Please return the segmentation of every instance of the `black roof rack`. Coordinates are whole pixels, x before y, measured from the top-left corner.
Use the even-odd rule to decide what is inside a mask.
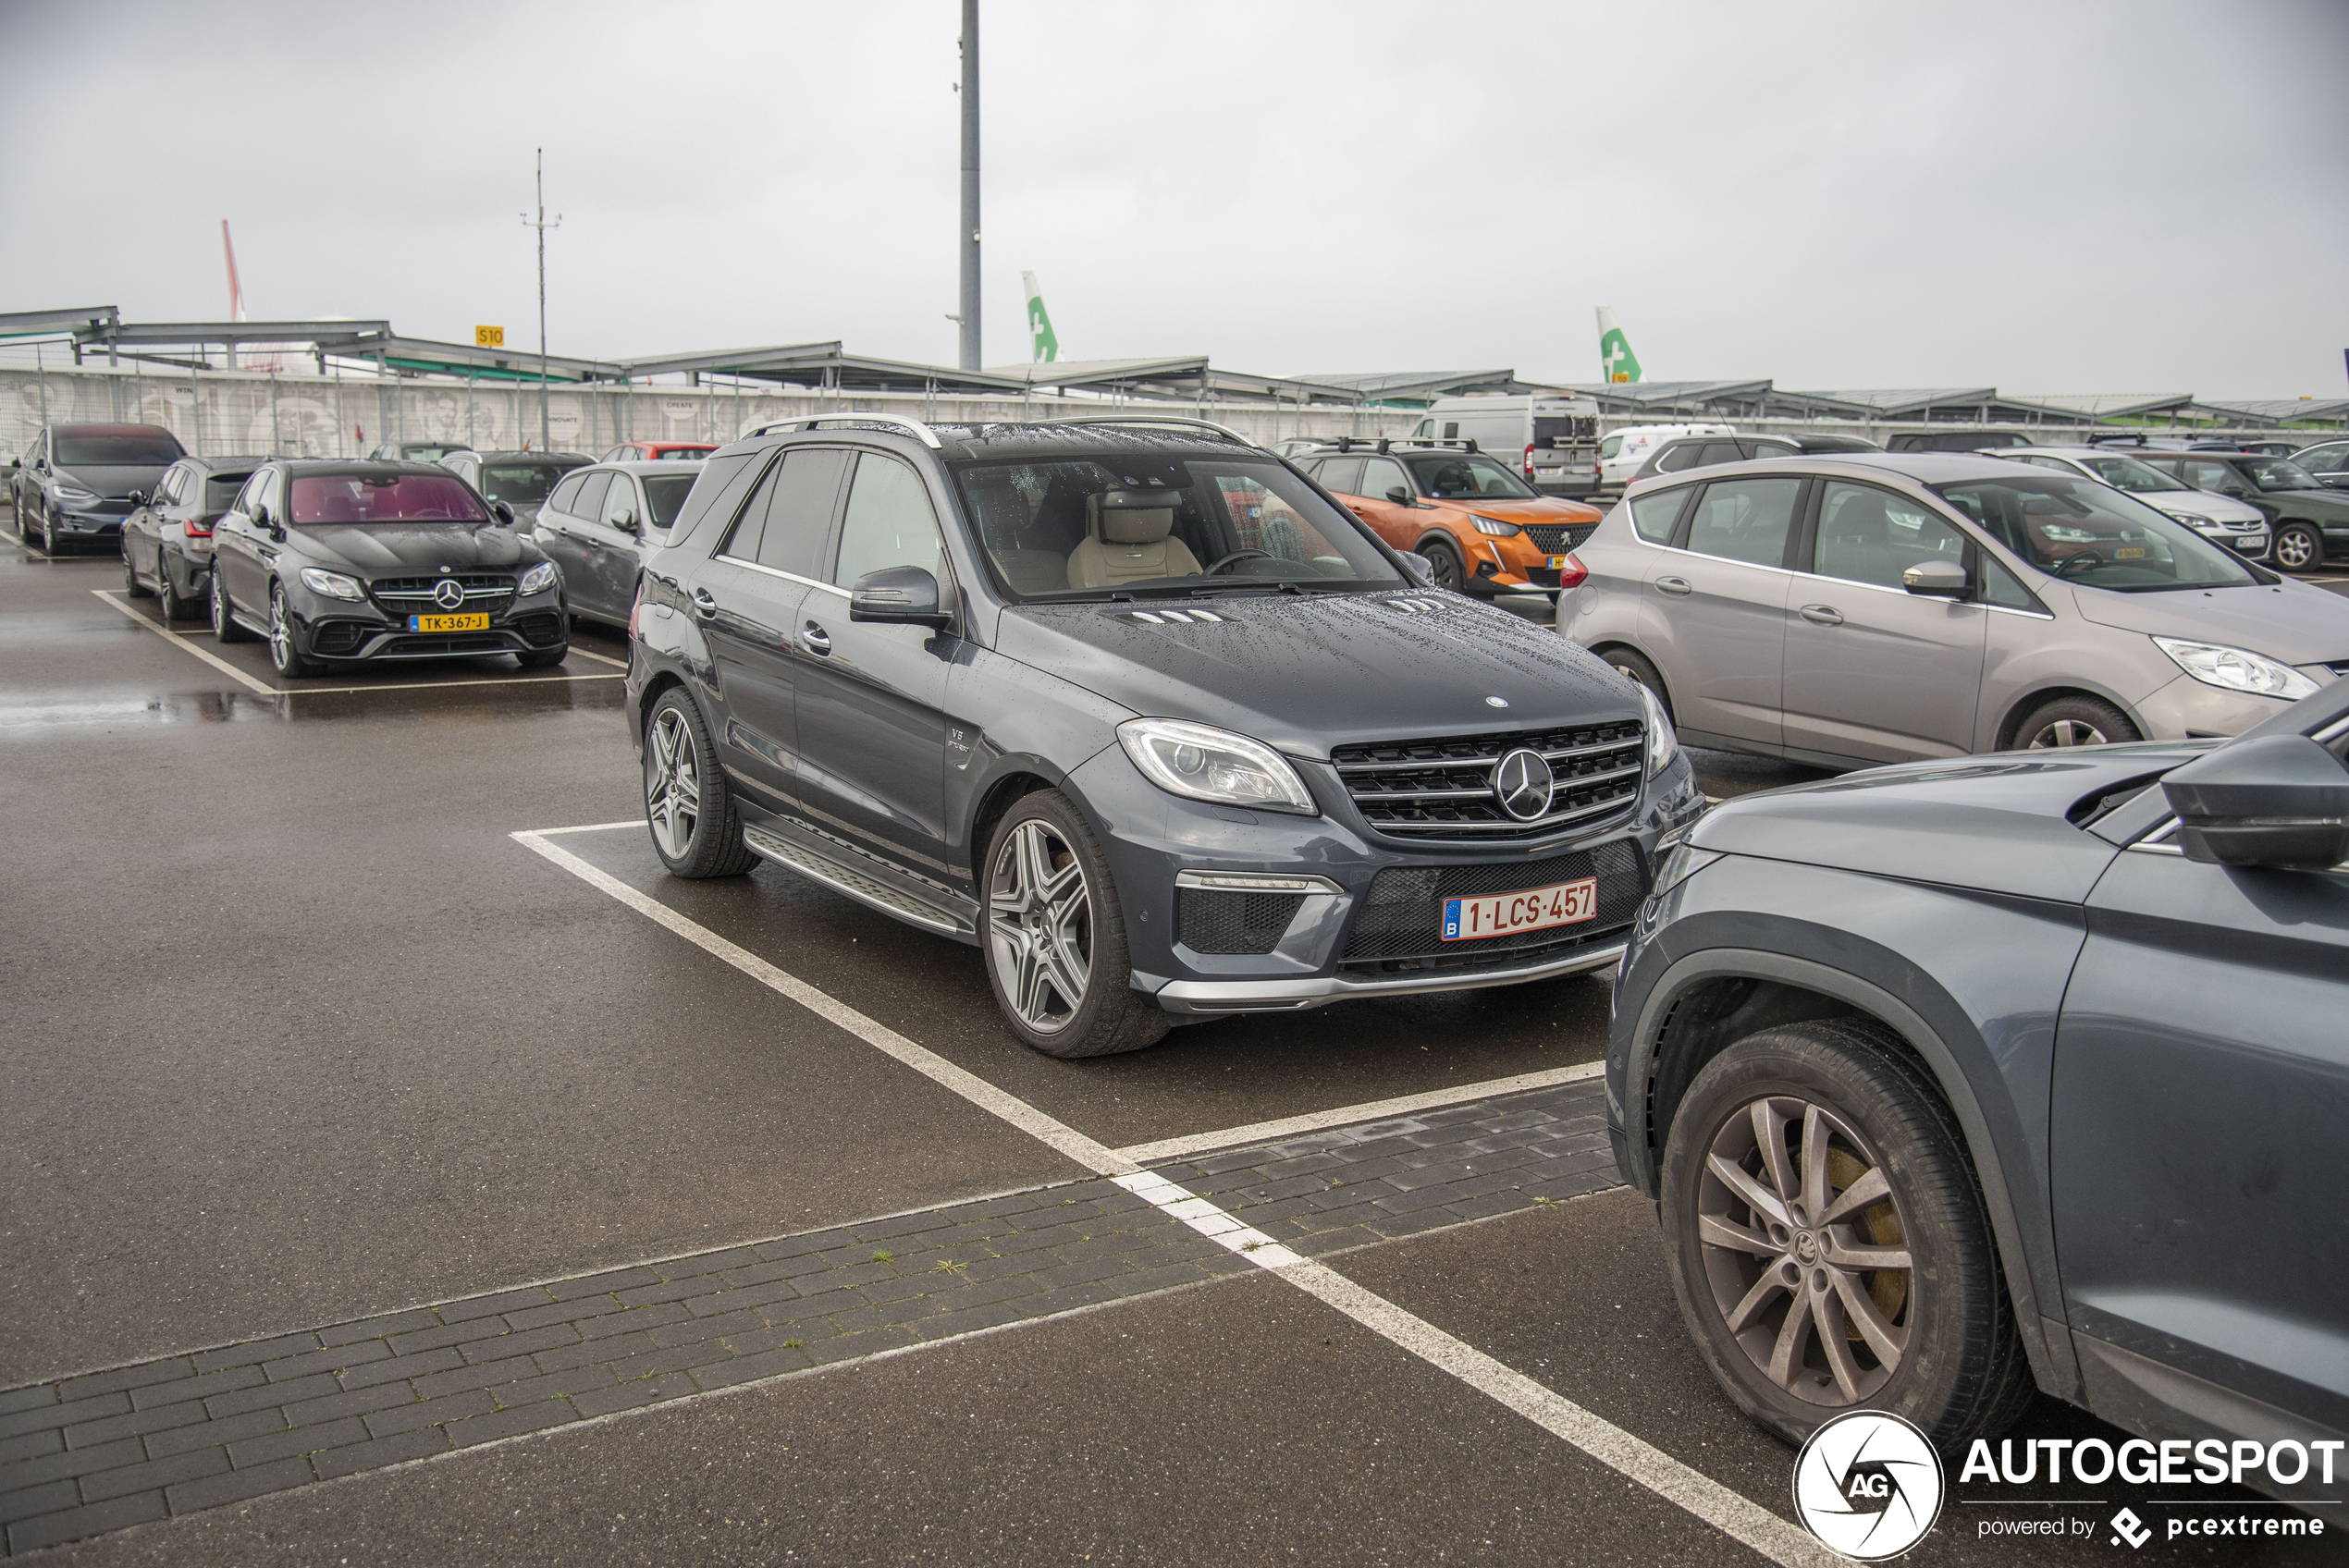
[[[1334,447],[1341,454],[1359,448],[1374,450],[1382,455],[1395,448],[1455,448],[1476,454],[1481,450],[1475,438],[1386,437],[1365,437],[1341,436],[1334,438]]]

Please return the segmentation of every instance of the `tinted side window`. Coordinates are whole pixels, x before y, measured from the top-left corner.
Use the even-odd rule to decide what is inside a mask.
[[[1634,529],[1641,537],[1652,543],[1662,545],[1669,540],[1679,513],[1691,492],[1686,486],[1642,496],[1630,503]]]
[[[828,535],[842,475],[852,454],[837,448],[801,448],[790,451],[771,468],[744,508],[725,553],[801,577],[820,580],[818,561]]]
[[[1316,477],[1323,489],[1338,494],[1358,495],[1361,493],[1358,485],[1363,460],[1357,458],[1341,457],[1326,460],[1318,471]]]
[[[1350,493],[1384,499],[1390,488],[1401,487],[1408,496],[1411,487],[1399,464],[1390,459],[1374,458],[1364,460],[1358,486]]]
[[[1701,464],[1707,465],[1733,462],[1742,460],[1743,453],[1736,441],[1715,440],[1705,443],[1702,449]]]
[[[735,454],[708,462],[702,468],[672,526],[671,543],[682,543],[688,539],[702,521],[715,511],[722,518],[729,517],[756,476],[764,454],[754,451]]]
[[[921,479],[907,464],[869,451],[860,455],[842,521],[837,559],[830,580],[836,586],[848,587],[867,572],[897,566],[916,566],[938,575],[942,546],[934,515]]]
[[[556,511],[572,512],[576,510],[573,501],[585,481],[586,475],[574,474],[564,479],[550,495],[547,506]]]
[[[1654,465],[1659,472],[1672,472],[1697,466],[1704,447],[1704,443],[1692,441],[1672,445],[1657,456]]]
[[[599,516],[605,491],[613,476],[609,472],[598,472],[584,476],[571,506],[563,508],[573,515],[592,519]]]
[[[1722,481],[1707,486],[1697,501],[1686,545],[1687,549],[1725,559],[1768,567],[1781,567],[1802,481],[1791,476]]]
[[[1931,559],[1963,563],[1967,541],[1958,530],[1903,496],[1865,485],[1831,481],[1825,487],[1819,508],[1815,552],[1817,574],[1895,590],[1903,588],[1902,574],[1908,568]]]

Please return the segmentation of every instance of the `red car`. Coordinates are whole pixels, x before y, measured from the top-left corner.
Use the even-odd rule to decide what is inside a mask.
[[[602,462],[656,460],[691,460],[702,459],[719,448],[714,443],[636,441],[621,443],[609,449],[597,461]]]

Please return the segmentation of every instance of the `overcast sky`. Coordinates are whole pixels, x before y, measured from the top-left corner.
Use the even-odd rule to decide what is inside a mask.
[[[986,361],[1027,358],[1019,271],[1038,272],[1066,359],[1206,351],[1229,369],[1275,374],[1512,366],[1530,379],[1597,380],[1594,305],[1616,305],[1650,380],[1765,376],[1800,389],[1995,385],[2011,393],[2190,391],[2208,397],[2343,396],[2349,289],[2349,5],[2334,0],[1810,4],[984,0]],[[170,4],[2,0],[0,311],[116,303],[133,320],[221,319],[227,309],[218,223],[230,220],[253,317],[386,316],[408,335],[466,339],[479,322],[535,346],[531,156],[547,153],[549,336],[555,352],[601,357],[838,338],[861,353],[952,364],[956,353],[957,3],[860,4]]]

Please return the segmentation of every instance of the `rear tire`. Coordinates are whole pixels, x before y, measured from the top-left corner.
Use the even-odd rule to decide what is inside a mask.
[[[1134,992],[1123,913],[1108,864],[1085,817],[1062,792],[1049,789],[1026,795],[1001,819],[989,848],[981,887],[989,981],[1004,1018],[1023,1042],[1045,1056],[1071,1060],[1129,1052],[1154,1045],[1173,1027],[1167,1013]]]
[[[237,622],[231,610],[220,570],[216,565],[211,574],[209,594],[209,610],[212,628],[216,641],[222,643],[246,643],[252,640],[252,633]]]
[[[2051,749],[2134,741],[2143,738],[2134,724],[2114,706],[2090,696],[2066,696],[2048,701],[2031,712],[2014,730],[2013,749]]]
[[[2308,523],[2296,521],[2281,525],[2275,533],[2272,547],[2275,561],[2280,569],[2288,572],[2298,572],[2318,570],[2326,557],[2326,545],[2320,530]]]
[[[166,625],[189,618],[192,608],[191,601],[178,593],[173,582],[168,566],[159,554],[158,558],[155,593],[157,598],[159,618]]]
[[[1671,703],[1660,672],[1645,656],[1630,649],[1618,647],[1607,650],[1601,655],[1611,668],[1648,691],[1664,710],[1667,718],[1673,717]]]
[[[139,578],[133,561],[128,538],[123,543],[124,586],[126,594],[131,597],[147,597],[151,591]]]
[[[1869,1022],[1834,1019],[1766,1030],[1732,1044],[1698,1073],[1676,1114],[1664,1154],[1661,1210],[1671,1275],[1687,1326],[1716,1378],[1752,1420],[1797,1446],[1825,1421],[1855,1407],[1890,1412],[1912,1422],[1945,1453],[2003,1430],[2021,1415],[2035,1390],[1977,1182],[1954,1120],[1929,1076],[1886,1031]]]
[[[683,689],[671,688],[657,700],[646,721],[644,768],[647,824],[656,851],[671,876],[693,879],[742,875],[756,864],[758,857],[744,845],[738,814],[706,724],[696,705]]]

